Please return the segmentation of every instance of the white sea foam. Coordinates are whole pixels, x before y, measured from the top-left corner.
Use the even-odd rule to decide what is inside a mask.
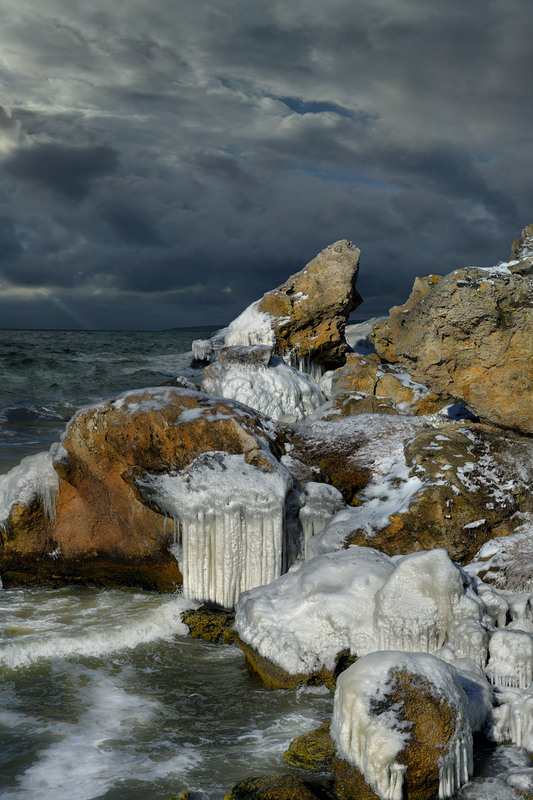
[[[53,593],[43,607],[32,607],[31,595],[9,591],[0,594],[0,610],[3,620],[3,631],[0,641],[0,665],[9,669],[19,669],[43,660],[54,660],[83,656],[100,658],[122,650],[131,650],[142,644],[171,638],[189,632],[179,615],[193,604],[180,596],[173,596],[169,599],[156,596],[150,599],[143,594],[125,594],[118,592],[89,592],[79,600],[70,600],[65,592]],[[27,598],[22,602],[17,603],[17,597]]]

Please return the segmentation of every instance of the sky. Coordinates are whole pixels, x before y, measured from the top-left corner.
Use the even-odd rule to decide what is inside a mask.
[[[254,299],[283,282],[329,244],[345,237],[363,251],[357,287],[365,302],[355,313],[359,319],[383,314],[408,297],[415,276],[447,272],[466,265],[488,266],[509,258],[510,244],[533,219],[532,138],[533,15],[528,0],[213,0],[0,0],[0,328],[158,329],[227,323]]]

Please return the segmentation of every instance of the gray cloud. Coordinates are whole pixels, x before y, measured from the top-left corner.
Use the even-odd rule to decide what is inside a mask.
[[[416,274],[444,271],[470,263],[490,264],[507,257],[510,242],[531,219],[533,193],[524,164],[529,163],[531,116],[530,92],[532,20],[526,0],[435,0],[329,0],[296,0],[288,4],[227,0],[217,3],[130,0],[127,7],[98,0],[19,0],[0,36],[4,108],[0,106],[0,274],[5,282],[2,309],[12,308],[19,325],[38,314],[47,323],[46,304],[63,304],[92,326],[160,327],[225,322],[337,238],[351,238],[364,250],[358,288],[365,299],[358,315],[384,313],[391,304],[404,301]]]

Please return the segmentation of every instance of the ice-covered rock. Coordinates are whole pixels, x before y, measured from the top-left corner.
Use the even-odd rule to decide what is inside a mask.
[[[310,537],[320,533],[338,511],[346,505],[340,492],[334,487],[324,483],[308,482],[300,496],[300,504],[299,517],[302,527],[304,545]]]
[[[346,240],[340,240],[324,249],[299,272],[289,277],[286,282],[250,305],[218,335],[225,345],[273,345],[276,354],[282,356],[289,365],[310,374],[317,379],[326,369],[335,368],[343,362],[347,347],[344,337],[346,321],[350,313],[362,300],[355,289],[360,251],[356,246]]]
[[[214,603],[225,608],[232,608],[243,591],[273,581],[280,576],[283,567],[285,499],[292,486],[291,474],[271,454],[263,453],[260,463],[247,463],[245,455],[219,452],[205,452],[184,469],[176,473],[146,476],[140,485],[144,495],[174,520],[175,541],[173,548],[183,573],[183,593],[189,599]]]
[[[511,687],[522,689],[529,687],[533,680],[533,634],[527,631],[505,628],[493,632],[489,644],[489,652],[490,658],[485,670],[489,679],[494,686]]]
[[[308,676],[325,669],[333,671],[338,654],[345,650],[354,655],[359,655],[376,649],[374,633],[374,594],[394,570],[394,564],[388,557],[370,548],[351,547],[346,550],[322,556],[307,563],[295,572],[283,576],[269,585],[260,587],[242,595],[237,605],[235,627],[241,639],[263,657],[292,675]]]
[[[227,355],[205,368],[202,389],[207,393],[235,400],[245,404],[277,420],[289,415],[295,420],[303,419],[324,402],[324,397],[319,387],[313,378],[287,365],[277,356],[267,365],[260,357],[254,360],[251,355],[267,351],[263,348],[253,347],[248,348],[240,347],[235,349],[239,351],[250,350],[250,359],[236,358],[232,359]],[[221,351],[221,355],[233,349],[228,347]]]
[[[324,419],[330,419],[371,411],[377,413],[418,415],[436,413],[451,403],[451,398],[444,396],[437,396],[421,383],[413,380],[407,372],[396,365],[382,363],[378,355],[371,352],[363,354],[356,352],[346,355],[346,364],[340,367],[329,376],[330,387],[328,394],[331,399],[329,403],[317,411],[314,416]]]
[[[147,489],[150,475],[160,479],[176,477],[204,453],[221,452],[221,464],[202,473],[205,484],[205,526],[198,529],[199,542],[218,532],[218,523],[226,522],[215,503],[210,507],[208,485],[211,476],[213,501],[220,496],[221,486],[227,486],[228,536],[232,543],[236,524],[245,536],[247,522],[255,532],[261,526],[261,509],[254,518],[255,487],[262,482],[259,499],[285,481],[286,471],[274,458],[281,453],[272,421],[237,403],[186,389],[164,386],[125,393],[116,399],[80,410],[71,421],[54,458],[55,475],[47,455],[25,462],[3,482],[10,487],[6,495],[25,502],[5,502],[11,509],[4,523],[5,533],[0,554],[0,573],[6,586],[22,583],[66,583],[74,581],[96,585],[139,585],[150,589],[172,590],[183,581],[179,565],[171,549],[174,538],[173,525]],[[279,517],[283,515],[283,504],[275,490],[264,502],[273,518],[265,521],[265,541],[270,541],[267,526],[274,528],[279,541]],[[60,477],[55,520],[32,501],[33,496],[50,497]],[[222,467],[238,459],[242,486],[223,482],[228,471]],[[241,510],[238,522],[233,510],[237,504]],[[273,558],[270,550],[264,550],[265,561]],[[253,567],[259,574],[263,568],[258,562]],[[269,575],[278,574],[269,567],[265,569]],[[233,574],[227,581],[239,581]],[[245,509],[240,499],[249,501]]]
[[[263,667],[267,669],[267,660],[291,676],[316,676],[322,669],[334,671],[340,652],[356,657],[380,650],[416,651],[442,654],[442,646],[448,642],[451,661],[463,657],[472,657],[485,667],[489,635],[480,621],[486,611],[484,605],[471,586],[465,573],[453,564],[444,550],[424,551],[393,559],[371,548],[351,546],[345,549],[313,558],[298,569],[269,584],[243,594],[238,602],[235,626],[243,642],[264,660]]]
[[[437,549],[430,551],[416,552],[398,559],[394,571],[377,593],[375,599],[375,628],[379,643],[379,649],[386,650],[418,651],[436,653],[446,640],[452,622],[456,616],[464,623],[467,618],[479,620],[482,615],[482,607],[468,591],[463,573],[453,564],[445,550]]]
[[[342,784],[349,779],[356,788],[358,772],[382,800],[401,800],[405,795],[422,800],[451,797],[461,785],[469,780],[473,770],[472,735],[467,708],[468,703],[454,667],[429,654],[392,652],[375,652],[362,658],[340,675],[337,682],[331,731],[339,759],[335,769],[336,789],[343,797]],[[353,790],[351,796],[359,796]]]
[[[507,536],[497,537],[484,544],[476,554],[469,569],[485,582],[491,584],[500,589],[505,589],[517,593],[533,593],[533,515],[529,514],[520,515],[521,523],[513,534]]]
[[[533,452],[530,441],[511,433],[504,433],[493,427],[469,422],[459,424],[444,422],[438,414],[425,417],[384,417],[377,415],[363,415],[360,424],[363,438],[365,424],[379,455],[378,461],[365,447],[353,448],[349,463],[359,464],[363,453],[372,471],[371,481],[357,493],[357,506],[350,512],[341,512],[315,541],[309,541],[310,553],[317,554],[351,543],[372,546],[391,555],[418,549],[445,548],[455,560],[465,564],[496,531],[501,534],[511,532],[521,520],[516,511],[529,508],[531,495],[528,487],[533,481]],[[345,425],[347,430],[355,429],[358,416],[341,421],[313,423],[322,426]]]
[[[43,506],[44,515],[49,519],[55,518],[57,501],[59,490],[59,477],[53,466],[53,460],[57,450],[57,446],[53,446],[51,450],[24,458],[19,465],[6,474],[0,476],[0,527],[5,530],[6,525],[16,506],[28,507],[35,501]]]

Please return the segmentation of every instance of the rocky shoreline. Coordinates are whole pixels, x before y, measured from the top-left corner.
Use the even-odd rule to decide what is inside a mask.
[[[416,280],[410,299],[376,324],[365,346],[350,348],[346,334],[347,317],[362,300],[355,289],[360,251],[345,239],[327,248],[298,273],[250,307],[211,340],[195,343],[194,357],[206,363],[201,389],[179,379],[171,385],[140,389],[78,412],[51,452],[29,457],[0,480],[0,573],[4,586],[84,584],[182,592],[200,608],[183,615],[192,635],[242,648],[249,671],[271,689],[323,684],[336,692],[332,730],[321,729],[290,748],[288,762],[325,774],[319,781],[276,775],[234,785],[228,799],[337,797],[352,800],[450,797],[471,778],[476,735],[500,745],[510,741],[533,753],[533,505],[530,488],[533,482],[533,272],[532,225],[513,246],[511,260],[490,268],[468,268]],[[533,769],[509,780],[526,797],[533,797]]]

